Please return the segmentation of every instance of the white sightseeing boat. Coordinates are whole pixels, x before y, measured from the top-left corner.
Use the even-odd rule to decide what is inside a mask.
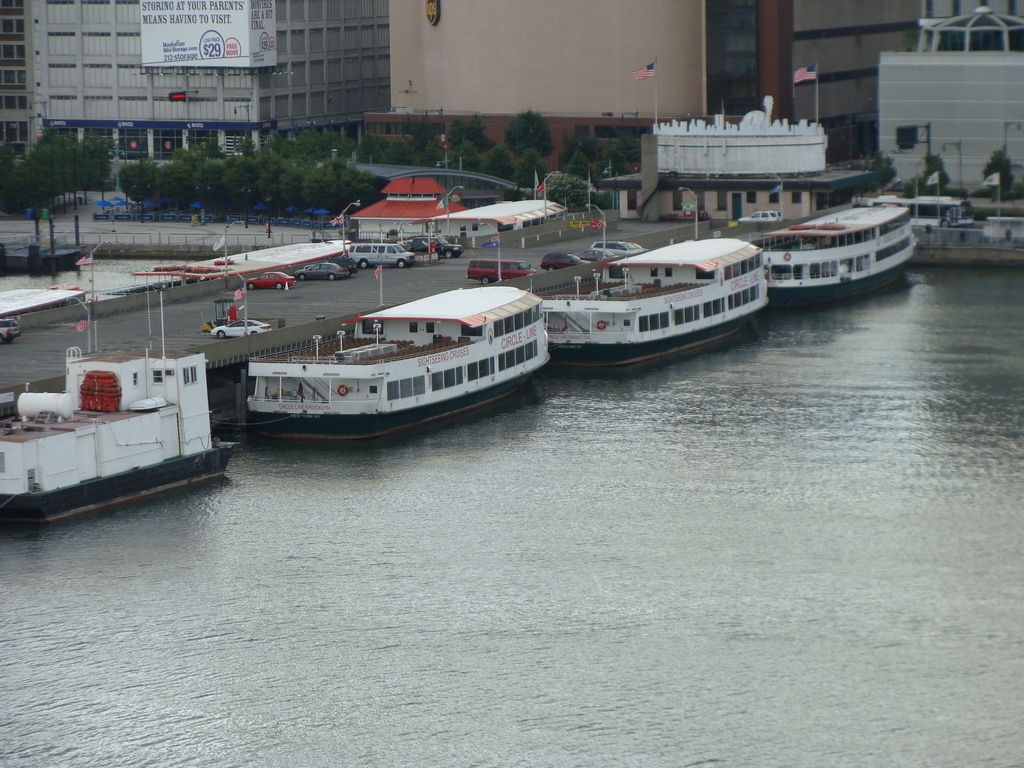
[[[543,307],[552,362],[567,365],[625,365],[707,344],[739,331],[754,313],[767,303],[761,249],[745,241],[724,238],[680,243],[596,267],[593,284],[581,280],[573,290],[544,295]]]
[[[915,241],[911,228],[909,211],[905,207],[885,205],[867,208],[853,208],[759,236],[753,242],[764,250],[765,263],[769,266],[768,297],[770,306],[795,306],[837,300],[879,288],[900,279],[914,251]]]
[[[249,422],[264,436],[294,439],[355,439],[372,437],[449,416],[481,406],[518,390],[549,358],[538,296],[511,286],[455,290],[358,317],[349,322],[355,333],[297,351],[251,359],[248,374],[255,382],[254,394],[249,398]]]

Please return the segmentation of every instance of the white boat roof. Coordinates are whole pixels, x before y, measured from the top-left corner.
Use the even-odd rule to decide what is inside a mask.
[[[332,241],[300,243],[280,246],[259,250],[228,253],[229,264],[224,264],[223,253],[207,260],[182,264],[180,269],[136,272],[137,276],[177,276],[200,277],[212,279],[228,274],[238,274],[245,275],[277,270],[285,267],[308,263],[345,254],[351,241],[339,240]]]
[[[443,220],[494,221],[500,224],[511,224],[521,221],[528,221],[549,216],[562,214],[567,210],[564,205],[548,200],[530,200],[510,201],[459,211],[452,211],[450,216],[442,211],[433,217],[419,220],[413,223],[434,220]]]
[[[0,292],[0,316],[14,315],[31,310],[62,303],[70,299],[84,297],[85,291],[78,289],[73,289],[42,288],[38,289],[19,289]]]
[[[395,319],[410,320],[457,321],[470,326],[478,326],[490,321],[520,312],[539,303],[541,299],[527,291],[509,286],[494,286],[496,287],[459,289],[428,297],[377,312],[365,314],[348,322],[352,323],[366,319]]]
[[[778,235],[813,234],[832,235],[845,231],[856,231],[876,227],[902,216],[909,216],[907,207],[891,204],[884,204],[871,207],[856,207],[843,210],[783,229],[766,232],[757,236],[758,241],[763,237]]]
[[[597,268],[609,266],[696,266],[702,269],[709,269],[743,260],[757,254],[761,249],[757,246],[742,240],[730,238],[717,238],[699,241],[688,241],[659,248],[640,255],[629,257],[607,264],[603,264]]]

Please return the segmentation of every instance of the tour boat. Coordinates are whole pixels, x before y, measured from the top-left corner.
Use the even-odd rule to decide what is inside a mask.
[[[234,444],[221,444],[211,434],[204,354],[192,354],[169,358],[104,353],[84,358],[75,346],[67,351],[64,393],[23,392],[17,400],[17,417],[0,423],[0,523],[48,523],[223,475]]]
[[[256,386],[248,401],[250,425],[264,436],[291,439],[350,439],[369,438],[467,411],[517,391],[549,358],[538,296],[509,285],[451,291],[364,315],[350,321],[351,335],[344,333],[324,344],[319,338],[306,348],[250,359],[248,371]]]
[[[761,249],[744,241],[725,238],[679,243],[595,267],[593,284],[580,279],[573,288],[542,295],[552,364],[592,366],[626,365],[707,344],[739,331],[756,311],[767,303]]]
[[[883,205],[867,208],[852,208],[759,236],[753,242],[763,249],[766,264],[769,268],[768,283],[769,306],[788,307],[832,301],[874,290],[900,279],[914,251],[915,242],[908,208],[892,205]]]

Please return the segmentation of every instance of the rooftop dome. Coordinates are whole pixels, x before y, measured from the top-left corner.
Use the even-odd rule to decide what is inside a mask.
[[[922,33],[918,45],[918,51],[927,52],[976,52],[1007,51],[1024,52],[1024,17],[994,14],[988,6],[981,5],[970,14],[941,19],[921,19]]]

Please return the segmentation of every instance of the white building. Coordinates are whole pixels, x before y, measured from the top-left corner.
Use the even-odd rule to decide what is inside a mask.
[[[916,51],[882,53],[879,72],[880,148],[893,156],[900,178],[907,179],[921,175],[929,137],[932,154],[941,154],[952,184],[969,189],[979,188],[983,179],[982,170],[995,150],[1006,149],[1014,164],[1015,175],[1019,177],[1024,154],[1024,17],[995,14],[985,5],[970,13],[943,19],[927,18],[920,20],[921,32]],[[920,142],[911,149],[899,150],[896,139],[897,127],[917,125]]]
[[[311,127],[341,128],[361,121],[364,111],[389,105],[388,11],[386,2],[346,0],[298,0],[286,3],[269,0],[34,0],[33,55],[30,70],[34,75],[35,132],[46,126],[81,133],[90,129],[115,141],[122,157],[168,157],[175,149],[214,137],[227,150],[248,134],[257,144],[272,131],[291,131]]]

